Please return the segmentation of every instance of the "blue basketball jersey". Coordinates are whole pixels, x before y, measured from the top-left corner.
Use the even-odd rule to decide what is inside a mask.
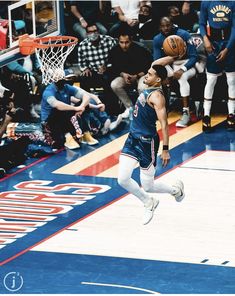
[[[145,89],[139,96],[136,102],[133,113],[133,119],[130,126],[130,132],[135,138],[146,137],[151,137],[151,138],[155,136],[157,132],[156,127],[157,115],[154,108],[149,105],[147,101],[152,92],[157,90],[163,93],[161,88],[148,88],[150,89]]]

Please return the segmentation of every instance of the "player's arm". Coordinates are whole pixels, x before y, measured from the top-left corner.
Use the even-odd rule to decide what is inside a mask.
[[[226,46],[226,48],[230,51],[234,50],[235,40],[235,4],[233,1],[232,17],[232,21],[231,32],[230,37]]]
[[[173,63],[177,58],[177,57],[166,56],[161,58],[160,58],[156,60],[152,63],[151,68],[154,65],[160,65],[165,66]]]
[[[232,14],[232,23],[230,37],[226,46],[223,50],[221,50],[219,54],[218,54],[216,58],[216,62],[222,62],[226,57],[229,51],[233,51],[234,50],[235,40],[235,3],[233,3]]]
[[[165,167],[168,163],[170,159],[169,148],[169,136],[168,125],[166,108],[165,103],[165,97],[158,91],[156,91],[150,96],[149,101],[153,106],[157,115],[159,121],[161,126],[163,139],[163,148],[161,156],[162,160],[162,165]]]
[[[67,104],[56,99],[57,98],[53,96],[49,96],[47,99],[48,104],[53,108],[54,108],[60,111],[73,111],[77,112],[84,111],[84,107],[79,106],[75,106]]]
[[[81,88],[77,88],[77,92],[75,96],[77,98],[81,100],[82,98],[82,104],[80,105],[85,107],[84,108],[88,105],[92,108],[96,108],[100,110],[100,111],[104,111],[105,109],[105,104],[103,104],[101,100],[100,100],[98,96],[88,92]],[[95,105],[91,105],[92,101],[95,102]]]
[[[212,53],[214,49],[214,48],[207,35],[207,30],[208,12],[208,7],[209,1],[202,1],[201,4],[199,20],[199,27],[200,33],[203,38],[204,45],[206,50],[208,53]]]

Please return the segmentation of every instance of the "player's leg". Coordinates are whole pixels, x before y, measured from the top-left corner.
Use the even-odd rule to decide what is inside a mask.
[[[228,87],[228,97],[229,95],[227,106],[228,106],[228,110],[227,125],[228,130],[235,130],[235,72],[226,72],[227,81]]]
[[[190,88],[189,79],[190,79],[196,75],[196,69],[194,68],[192,68],[187,71],[183,73],[181,77],[178,81],[180,88],[180,92],[182,99],[183,110],[182,111],[182,116],[181,118],[176,124],[177,127],[187,127],[190,121],[189,99],[190,93]]]
[[[204,132],[209,132],[211,129],[211,119],[210,115],[211,111],[212,101],[214,90],[217,80],[218,76],[219,75],[207,72],[206,76],[207,78],[207,80],[204,91],[204,102],[203,104],[204,114],[202,122],[202,128]]]
[[[124,188],[138,198],[144,205],[144,213],[142,222],[144,225],[150,222],[153,216],[154,211],[159,203],[158,201],[147,194],[132,177],[133,171],[141,158],[142,155],[146,155],[139,139],[135,139],[130,133],[126,141],[119,160],[118,183]],[[147,143],[147,147],[151,145],[151,143]],[[151,163],[151,159],[147,160]]]
[[[182,201],[185,195],[184,190],[184,186],[182,181],[178,180],[176,182],[174,185],[170,185],[166,183],[162,182],[158,180],[154,180],[155,171],[155,167],[152,165],[147,169],[141,169],[140,174],[140,178],[142,186],[145,191],[149,193],[166,193],[170,194],[175,197],[176,201],[178,202]]]
[[[221,76],[223,71],[222,64],[217,62],[216,60],[216,56],[218,55],[221,50],[221,46],[222,46],[221,42],[215,42],[214,40],[213,45],[214,49],[212,53],[207,55],[206,71],[206,75],[207,79],[204,91],[204,101],[203,106],[204,112],[204,116],[202,120],[202,131],[207,132],[211,131],[211,119],[210,115],[211,111],[212,101],[214,90],[217,80],[218,77]]]
[[[121,103],[123,103],[125,110],[122,114],[122,116],[124,119],[129,117],[131,109],[133,106],[132,102],[130,98],[127,93],[126,89],[126,84],[123,78],[121,77],[116,77],[111,83],[111,87],[113,91],[116,95]]]
[[[141,201],[145,204],[148,201],[149,197],[148,195],[139,185],[132,177],[132,175],[133,171],[138,163],[138,160],[132,157],[127,155],[121,154],[119,160],[118,181],[119,185],[121,186],[129,192],[134,195]]]

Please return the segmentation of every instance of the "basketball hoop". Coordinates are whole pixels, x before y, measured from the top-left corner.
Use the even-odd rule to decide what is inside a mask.
[[[77,37],[67,36],[52,36],[37,38],[32,38],[26,34],[19,37],[19,43],[20,53],[24,55],[29,55],[35,52],[40,63],[40,67],[42,74],[42,83],[46,85],[50,83],[58,81],[64,77],[64,64],[68,55],[69,55],[74,48],[78,41]]]

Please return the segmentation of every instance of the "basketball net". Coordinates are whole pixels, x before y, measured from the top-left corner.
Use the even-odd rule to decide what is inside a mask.
[[[77,43],[77,38],[70,36],[51,36],[39,38],[33,38],[26,36],[20,40],[19,47],[20,45],[20,52],[25,55],[26,54],[32,54],[34,51],[40,63],[40,67],[42,74],[42,83],[46,85],[61,80],[64,76],[64,64],[68,56],[74,48]]]

